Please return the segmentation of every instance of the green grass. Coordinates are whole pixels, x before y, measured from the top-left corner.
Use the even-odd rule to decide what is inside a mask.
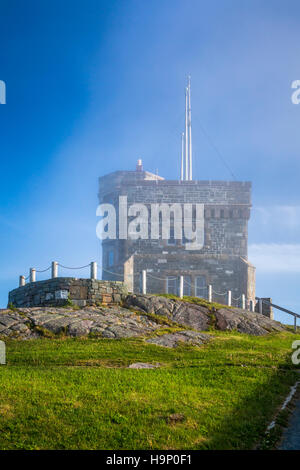
[[[145,343],[142,339],[44,339],[25,341],[7,340],[7,366],[0,366],[0,449],[250,449],[262,438],[267,425],[298,376],[291,362],[291,343],[300,336],[289,332],[269,335],[265,337],[255,337],[229,332],[213,332],[214,340],[200,348],[184,346],[174,349],[164,348]],[[150,370],[135,370],[126,368],[132,362],[158,362],[162,364],[162,368]],[[172,419],[176,413],[181,419]]]
[[[155,294],[156,296],[163,297],[176,300],[192,303],[208,308],[209,311],[219,310],[220,309],[227,308],[231,309],[233,307],[215,302],[210,302],[206,299],[198,297],[187,296],[183,296],[183,299],[178,296],[172,294],[168,294],[162,293],[164,294]]]

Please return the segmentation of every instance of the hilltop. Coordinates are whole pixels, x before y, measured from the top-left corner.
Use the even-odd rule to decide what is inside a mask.
[[[280,324],[258,314],[208,302],[202,299],[185,298],[181,300],[173,296],[128,295],[122,304],[109,307],[102,305],[80,308],[69,304],[64,308],[42,307],[3,310],[0,316],[0,333],[5,342],[7,365],[1,365],[0,416],[0,449],[248,449],[265,443],[265,431],[275,412],[298,379],[298,375],[291,361],[291,343],[300,336],[288,331]],[[273,445],[280,434],[276,425],[267,441],[268,446]]]

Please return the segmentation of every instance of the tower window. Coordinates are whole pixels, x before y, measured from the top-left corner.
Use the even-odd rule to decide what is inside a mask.
[[[167,244],[170,245],[175,245],[176,243],[174,232],[174,227],[170,227],[170,236],[168,240],[167,239]]]
[[[168,276],[167,279],[167,293],[177,295],[177,278],[176,278],[173,276]]]
[[[183,277],[183,295],[187,296],[191,296],[191,276],[187,275]]]
[[[206,279],[204,275],[200,275],[202,276],[197,276],[195,279],[195,296],[198,297],[205,298],[207,297],[206,286]]]
[[[114,265],[114,252],[115,251],[111,250],[109,252],[108,250],[108,255],[107,259],[108,263],[107,262],[108,267],[110,267]]]

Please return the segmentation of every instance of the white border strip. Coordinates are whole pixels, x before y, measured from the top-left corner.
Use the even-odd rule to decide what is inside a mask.
[[[297,388],[300,383],[300,380],[298,380],[291,388],[289,395],[288,395],[279,411],[283,411],[291,400],[296,392]],[[271,430],[275,426],[276,422],[276,417],[275,420],[272,421],[267,428],[267,432]]]

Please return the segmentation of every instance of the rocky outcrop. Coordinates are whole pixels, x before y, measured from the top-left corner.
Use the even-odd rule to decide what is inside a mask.
[[[236,330],[240,332],[258,336],[260,335],[264,335],[270,332],[282,331],[286,328],[282,324],[267,317],[261,314],[248,311],[236,308],[221,308],[223,309],[216,310],[214,314],[216,320],[215,324],[215,328],[222,331],[229,330]]]
[[[140,336],[150,334],[162,326],[143,315],[137,315],[129,310],[120,307],[110,308],[90,307],[78,310],[50,307],[39,308],[24,308],[14,312],[7,310],[0,312],[0,336],[6,337],[26,339],[35,338],[47,333],[51,333],[55,335],[62,333],[69,336],[78,337],[92,335],[108,338],[118,338]]]
[[[238,308],[231,308],[227,307],[219,308],[211,304],[210,308],[196,304],[169,298],[150,295],[135,295],[131,294],[126,297],[125,304],[127,308],[131,308],[153,314],[165,316],[171,320],[183,325],[191,327],[197,330],[206,331],[211,326],[218,330],[234,330],[252,335],[264,335],[273,331],[284,331],[284,326],[277,322],[263,315]]]
[[[62,334],[70,337],[95,336],[106,338],[116,338],[148,336],[147,342],[154,344],[169,347],[175,347],[181,343],[185,343],[198,346],[203,344],[209,340],[212,336],[200,332],[213,328],[220,330],[234,330],[252,335],[264,335],[269,332],[285,330],[282,325],[260,314],[234,308],[211,305],[200,305],[174,299],[150,295],[132,295],[127,296],[123,306],[105,307],[91,306],[75,310],[71,308],[47,307],[23,308],[12,310],[0,310],[0,337],[26,339]],[[169,326],[182,326],[182,331],[178,330],[172,333],[162,334],[167,322]]]
[[[166,317],[175,322],[184,325],[186,325],[197,330],[207,330],[211,324],[212,318],[208,309],[202,306],[173,299],[150,295],[133,295],[133,294],[126,297],[124,304],[127,308],[132,308],[139,311],[158,315]]]

